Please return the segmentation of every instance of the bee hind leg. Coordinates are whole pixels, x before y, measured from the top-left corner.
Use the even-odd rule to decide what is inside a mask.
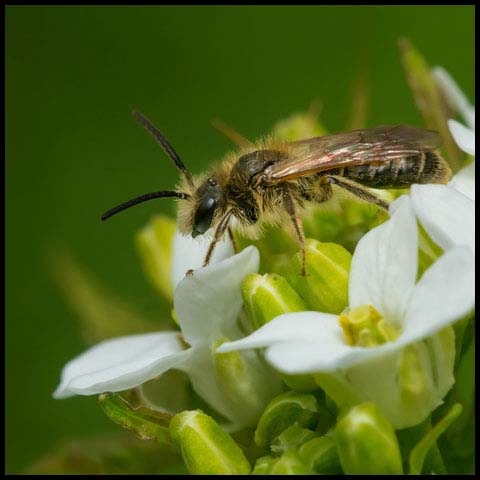
[[[301,276],[307,276],[306,269],[306,261],[305,242],[305,238],[301,221],[296,212],[295,208],[295,204],[290,194],[286,188],[283,193],[283,200],[284,206],[290,217],[292,221],[295,231],[297,237],[300,244],[301,250]]]
[[[326,178],[329,183],[336,185],[348,191],[363,200],[374,204],[389,212],[389,204],[372,193],[362,186],[357,183],[350,180],[347,180],[341,177],[329,175]]]

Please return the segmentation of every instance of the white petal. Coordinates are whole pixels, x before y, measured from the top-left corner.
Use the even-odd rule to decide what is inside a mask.
[[[448,101],[455,110],[462,115],[465,121],[471,128],[475,128],[475,109],[470,104],[464,94],[453,79],[445,69],[437,66],[432,71],[433,74]]]
[[[160,332],[120,337],[99,343],[68,363],[63,369],[60,384],[54,393],[54,398],[65,398],[76,394],[81,395],[89,395],[107,392],[115,392],[135,387],[151,379],[182,362],[189,354],[189,350],[185,351],[178,340],[178,332]]]
[[[475,163],[472,163],[463,168],[456,174],[453,177],[448,184],[451,187],[455,189],[463,194],[472,200],[475,200]]]
[[[392,341],[379,347],[368,348],[364,347],[352,347],[346,344],[337,316],[323,313],[306,311],[281,315],[251,334],[247,337],[238,341],[223,344],[217,351],[221,353],[229,351],[253,348],[267,347],[265,354],[267,361],[279,371],[290,374],[295,374],[321,372],[332,372],[372,358],[378,357],[398,348]]]
[[[475,130],[466,127],[458,122],[454,120],[448,120],[449,129],[455,141],[460,149],[467,153],[471,155],[475,155]]]
[[[414,285],[417,271],[417,255],[418,235],[416,221],[412,209],[410,199],[406,196],[402,196],[392,204],[392,215],[389,220],[367,233],[358,243],[352,259],[350,272],[349,293],[349,304],[351,309],[366,304],[370,304],[392,323],[400,324],[410,294]]]
[[[227,390],[218,379],[212,349],[206,345],[199,347],[194,347],[193,353],[181,368],[188,374],[194,389],[209,405],[215,409],[231,422],[229,428],[232,432],[243,427],[255,425],[258,419],[271,398],[281,392],[281,381],[268,365],[253,352],[243,352],[243,359],[258,376],[249,380],[258,383],[254,393],[257,398],[246,398],[242,404],[238,398],[232,398],[232,392]]]
[[[307,340],[318,341],[330,334],[325,330],[326,326],[334,324],[338,326],[338,316],[319,312],[304,311],[280,315],[254,332],[250,335],[237,341],[224,343],[217,350],[220,354],[231,351],[262,347],[273,345],[280,342],[287,342],[292,340],[309,341]],[[343,341],[343,337],[338,337],[339,328],[334,327],[332,335],[337,339],[335,341]]]
[[[446,326],[463,317],[474,308],[475,300],[475,273],[474,258],[469,248],[465,247],[455,247],[447,252],[426,271],[414,289],[404,322],[405,329],[402,338],[403,344],[412,343],[419,339],[432,335]]]
[[[319,371],[330,371],[341,367],[343,358],[348,358],[356,349],[346,344],[337,316],[318,312],[306,311],[281,315],[254,332],[249,336],[240,340],[223,344],[217,351],[221,353],[236,350],[264,347],[268,347],[265,355],[268,362],[272,364],[276,369],[286,373],[301,373]],[[359,350],[370,350],[363,348]]]
[[[241,284],[246,274],[258,272],[259,263],[259,252],[254,246],[249,246],[239,253],[219,263],[195,270],[192,275],[185,277],[176,288],[174,295],[174,307],[185,339],[192,345],[225,335],[231,338],[237,338],[239,334],[236,321],[242,305]]]
[[[451,187],[443,185],[411,185],[411,196],[413,208],[420,222],[434,242],[445,250],[455,245],[468,245],[475,254],[475,202]]]
[[[187,271],[191,269],[195,270],[203,265],[207,251],[212,239],[212,232],[209,231],[205,234],[194,238],[189,235],[185,236],[176,231],[173,241],[172,266],[171,275],[173,288],[175,289],[179,282],[184,278]],[[216,244],[210,263],[213,264],[221,261],[233,255],[234,252],[232,243],[228,235],[224,235],[223,239]]]

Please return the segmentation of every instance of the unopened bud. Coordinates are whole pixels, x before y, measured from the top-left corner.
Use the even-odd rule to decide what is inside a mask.
[[[321,436],[323,437],[314,438],[303,444],[298,451],[300,457],[305,464],[313,471],[318,474],[341,474],[342,471],[335,441],[330,436]]]
[[[219,383],[225,396],[231,405],[236,417],[243,425],[254,426],[268,402],[272,397],[281,391],[281,383],[279,379],[266,363],[262,361],[254,351],[235,351],[224,353],[214,352],[220,345],[229,339],[223,338],[214,343],[213,350],[214,362]]]
[[[290,426],[296,423],[303,427],[311,427],[316,424],[318,406],[316,398],[312,395],[299,393],[291,391],[279,395],[270,402],[260,418],[255,434],[255,442],[258,446],[265,447],[269,445],[277,436]]]
[[[365,475],[372,474],[402,474],[402,462],[398,442],[393,427],[375,405],[370,403],[365,403],[353,407],[338,421],[335,431],[335,438],[341,465],[345,474],[361,474]]]
[[[264,456],[257,459],[253,468],[252,475],[266,475],[270,474],[271,469],[278,459],[271,456]]]
[[[168,217],[161,215],[157,215],[141,230],[137,233],[135,239],[145,273],[155,287],[167,300],[172,300],[173,292],[171,278],[172,244],[176,226],[175,221]]]
[[[297,450],[296,449],[308,441],[318,436],[317,433],[309,429],[301,427],[296,423],[286,429],[272,441],[270,448],[273,453],[280,454],[291,449]]]
[[[170,432],[173,439],[180,447],[186,467],[191,474],[208,475],[249,474],[251,469],[249,464],[243,452],[228,433],[221,429],[219,425],[209,416],[199,410],[185,411],[173,417],[170,423]]]
[[[316,113],[311,112],[306,112],[302,113],[297,113],[277,122],[273,128],[274,134],[288,141],[293,141],[325,135],[328,133],[318,120]]]
[[[291,269],[286,279],[305,301],[309,309],[329,313],[340,314],[348,304],[348,286],[351,258],[351,254],[342,246],[332,243],[322,243],[312,239],[307,239],[305,243],[306,255],[306,267],[307,275],[303,276],[299,274],[301,270],[301,253],[299,252],[293,257]]]
[[[304,463],[301,459],[298,454],[295,450],[288,450],[282,454],[282,456],[271,466],[269,474],[272,475],[308,475],[313,473]]]
[[[303,311],[307,309],[306,304],[294,289],[290,285],[285,278],[277,274],[269,274],[261,275],[253,273],[246,276],[242,284],[242,294],[246,310],[253,323],[253,326],[256,330],[278,316],[285,313]]]

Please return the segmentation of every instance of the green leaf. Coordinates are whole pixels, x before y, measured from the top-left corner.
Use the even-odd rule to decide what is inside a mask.
[[[436,442],[440,435],[458,418],[462,411],[462,406],[459,404],[455,404],[450,410],[447,415],[434,426],[422,439],[414,448],[411,452],[409,458],[409,474],[421,474],[426,456],[432,447],[436,445]],[[434,472],[437,473],[444,473],[442,472]]]
[[[150,409],[141,405],[135,406],[124,398],[119,394],[111,393],[106,393],[98,396],[98,402],[106,414],[111,420],[132,431],[141,439],[152,439],[168,446],[173,446],[169,431],[169,422],[173,415]],[[126,394],[135,395],[134,391],[131,391]]]
[[[318,407],[316,398],[312,395],[290,391],[279,395],[272,400],[266,408],[259,421],[255,434],[255,443],[259,446],[265,447],[270,445],[271,441],[286,429],[296,422],[303,427],[311,427],[316,423]]]

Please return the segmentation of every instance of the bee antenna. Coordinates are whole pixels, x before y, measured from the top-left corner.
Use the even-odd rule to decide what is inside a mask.
[[[122,211],[140,203],[154,199],[158,198],[175,197],[181,199],[186,199],[190,198],[190,195],[186,193],[174,191],[159,191],[145,194],[135,198],[116,206],[104,213],[101,217],[102,221],[106,220],[112,216]]]
[[[148,131],[155,139],[161,146],[174,162],[176,166],[182,173],[185,177],[187,181],[192,189],[194,188],[194,184],[192,176],[182,161],[179,156],[163,135],[145,116],[138,111],[134,110],[132,113],[134,119]]]

